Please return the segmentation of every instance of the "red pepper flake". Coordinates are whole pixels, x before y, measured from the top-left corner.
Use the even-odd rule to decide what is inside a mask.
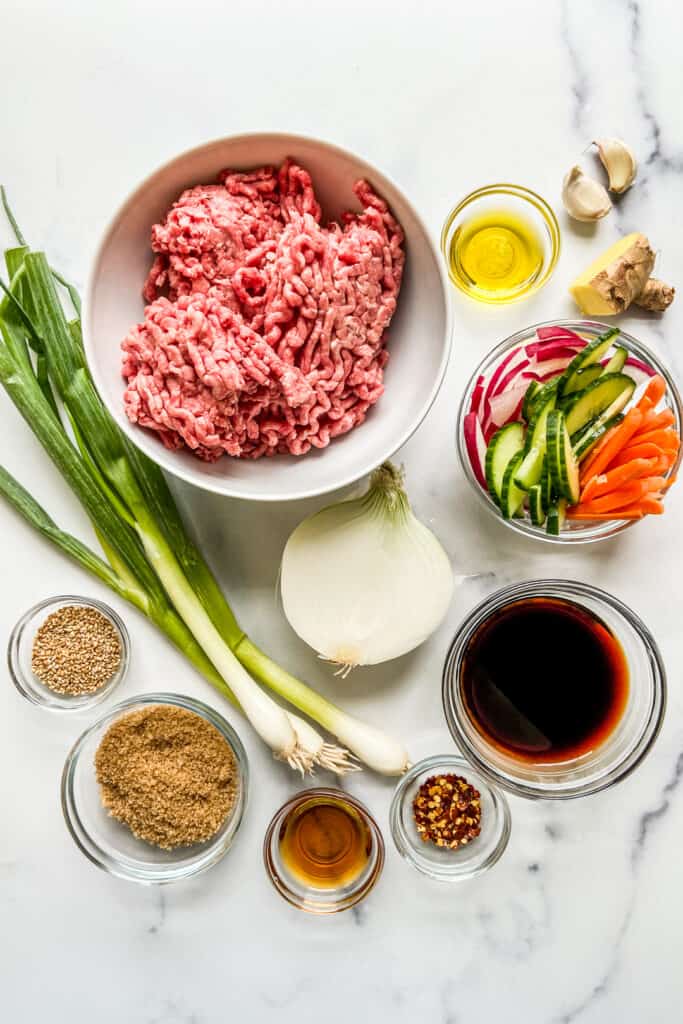
[[[413,812],[417,830],[424,842],[433,842],[436,846],[454,849],[465,845],[481,833],[481,806],[480,793],[462,777],[453,774],[431,776],[420,787],[413,801]]]

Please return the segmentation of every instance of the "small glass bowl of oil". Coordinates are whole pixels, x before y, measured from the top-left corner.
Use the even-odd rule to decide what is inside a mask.
[[[535,193],[521,186],[506,184],[495,184],[480,188],[463,198],[448,215],[442,231],[441,246],[451,281],[464,293],[482,302],[498,304],[511,302],[530,297],[548,281],[557,263],[560,249],[560,230],[556,216],[547,202]]]
[[[298,793],[279,809],[269,825],[264,842],[264,861],[270,880],[283,898],[299,909],[318,914],[328,914],[346,910],[364,898],[374,886],[383,868],[385,851],[383,839],[378,826],[364,805],[341,789],[313,788]]]

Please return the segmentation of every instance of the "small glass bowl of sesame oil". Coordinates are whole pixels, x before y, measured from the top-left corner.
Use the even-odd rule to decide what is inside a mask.
[[[441,247],[452,283],[465,294],[482,302],[498,304],[511,302],[530,297],[548,281],[557,263],[560,249],[560,230],[556,216],[547,202],[534,192],[521,186],[508,184],[494,184],[477,189],[466,196],[455,206],[446,219],[441,236]]]
[[[269,826],[264,841],[264,861],[269,878],[280,895],[296,908],[317,914],[330,914],[348,909],[364,898],[374,886],[382,871],[385,851],[382,836],[378,826],[364,805],[344,791],[320,787],[304,790],[285,803],[276,813]]]
[[[64,595],[46,599],[33,606],[20,618],[10,634],[7,651],[7,662],[11,678],[21,695],[33,704],[52,711],[65,711],[84,712],[103,701],[120,685],[127,673],[130,659],[130,639],[125,625],[120,617],[109,605],[95,599],[72,595]],[[102,684],[86,692],[78,692],[79,688],[76,684],[71,692],[61,692],[47,685],[34,670],[33,656],[37,634],[50,616],[71,608],[76,609],[87,609],[97,613],[106,621],[118,643],[119,653],[116,665],[112,665],[111,675],[104,671]],[[87,637],[83,651],[93,651],[92,638]]]

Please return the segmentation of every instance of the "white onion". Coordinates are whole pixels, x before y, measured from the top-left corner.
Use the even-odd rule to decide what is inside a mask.
[[[365,496],[330,506],[303,521],[292,533],[286,545],[282,560],[281,589],[285,614],[296,633],[323,657],[339,665],[344,672],[357,665],[370,665],[396,658],[419,646],[440,625],[451,600],[454,583],[450,560],[435,535],[413,515],[403,484],[402,473],[388,462],[373,473]]]

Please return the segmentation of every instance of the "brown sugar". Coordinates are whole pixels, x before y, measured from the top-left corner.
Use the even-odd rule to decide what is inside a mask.
[[[103,805],[111,815],[127,825],[137,837],[165,849],[194,844],[209,839],[221,828],[236,800],[238,789],[238,767],[232,748],[214,726],[196,713],[170,705],[155,705],[127,713],[113,723],[102,738],[95,756],[95,767]]]

